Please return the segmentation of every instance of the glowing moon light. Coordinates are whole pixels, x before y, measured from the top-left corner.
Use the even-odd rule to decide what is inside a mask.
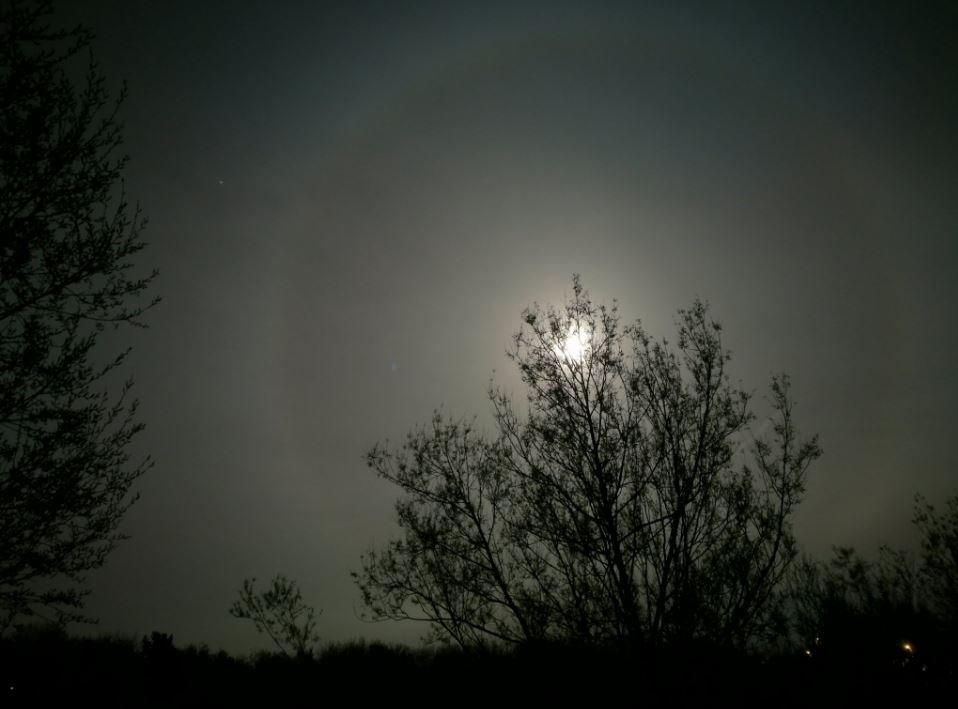
[[[589,346],[589,332],[584,328],[579,328],[573,323],[570,327],[565,339],[562,345],[560,354],[573,362],[581,362]]]

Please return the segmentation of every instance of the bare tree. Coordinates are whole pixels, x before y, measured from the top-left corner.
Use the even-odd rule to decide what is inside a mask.
[[[492,439],[483,438],[467,423],[435,417],[430,427],[412,433],[399,451],[378,445],[367,455],[370,467],[404,491],[397,509],[402,538],[364,556],[361,570],[354,574],[371,617],[429,620],[438,636],[466,645],[558,639],[592,643],[656,643],[697,639],[742,646],[773,628],[781,580],[796,553],[789,520],[800,499],[808,466],[821,454],[815,439],[798,440],[787,376],[774,377],[771,384],[772,440],[751,437],[750,394],[730,385],[725,369],[729,356],[721,342],[721,330],[700,301],[679,313],[677,346],[652,340],[638,324],[621,329],[617,308],[594,304],[575,277],[573,297],[563,309],[527,309],[510,353],[529,392],[522,412],[502,390],[490,391],[497,431]]]
[[[251,620],[258,632],[265,633],[282,653],[288,655],[307,656],[312,654],[312,648],[318,639],[315,629],[316,611],[304,603],[297,583],[278,573],[273,579],[269,588],[261,593],[255,591],[255,578],[244,580],[238,600],[234,602],[229,611],[235,618]]]
[[[127,452],[130,441],[143,426],[134,420],[136,403],[129,398],[129,380],[116,396],[109,396],[105,378],[123,362],[129,350],[110,353],[95,348],[106,325],[138,324],[147,305],[139,302],[154,274],[134,275],[133,257],[144,247],[139,235],[144,223],[138,208],[128,205],[119,183],[126,158],[117,154],[122,139],[116,113],[124,94],[113,100],[89,53],[91,34],[82,28],[62,32],[48,27],[49,3],[7,1],[0,4],[0,540],[0,632],[20,614],[53,612],[59,618],[80,617],[83,573],[100,566],[118,539],[117,526],[133,498],[128,494],[135,479],[149,467],[148,459],[132,463]]]
[[[864,557],[851,547],[835,547],[831,558],[824,562],[806,557],[790,571],[789,587],[791,623],[795,638],[807,653],[847,659],[880,656],[903,659],[921,657],[923,662],[949,655],[953,667],[956,653],[955,633],[958,623],[958,495],[948,499],[943,510],[935,509],[921,494],[915,497],[913,521],[920,535],[920,551],[917,555],[907,550],[881,546],[873,558]]]
[[[921,562],[920,571],[924,598],[927,605],[952,633],[958,629],[958,494],[947,500],[943,510],[938,510],[920,495],[916,496],[913,522],[921,534]]]

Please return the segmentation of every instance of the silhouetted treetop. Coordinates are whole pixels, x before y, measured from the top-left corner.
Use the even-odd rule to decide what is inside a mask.
[[[265,633],[279,650],[286,655],[306,656],[311,654],[318,637],[315,630],[317,613],[312,607],[304,603],[297,583],[278,573],[264,592],[255,591],[255,578],[245,579],[239,593],[239,597],[228,610],[235,618],[251,620],[258,632]]]
[[[750,395],[729,382],[720,328],[701,301],[678,313],[676,345],[654,339],[637,323],[622,328],[617,307],[594,304],[575,277],[572,297],[562,309],[533,307],[525,311],[509,356],[517,365],[528,394],[521,412],[503,390],[490,390],[496,428],[494,436],[481,435],[470,423],[436,415],[430,425],[412,432],[398,450],[376,445],[366,458],[372,468],[403,491],[396,508],[402,535],[381,549],[366,553],[356,579],[371,617],[428,620],[436,636],[468,646],[558,639],[589,643],[659,643],[701,640],[743,646],[782,624],[777,601],[783,577],[796,553],[789,520],[803,493],[807,468],[821,454],[815,438],[801,439],[796,430],[787,375],[773,377],[770,389],[772,416],[769,438],[753,435]]]
[[[68,618],[82,605],[82,573],[100,566],[119,536],[116,528],[131,500],[129,488],[150,463],[129,461],[128,444],[142,426],[134,419],[136,405],[128,396],[130,381],[110,397],[105,376],[121,364],[129,350],[110,353],[96,347],[105,325],[137,324],[150,303],[142,300],[154,273],[136,274],[134,258],[145,244],[139,239],[144,222],[138,208],[128,205],[120,179],[126,158],[119,153],[121,130],[115,116],[124,95],[113,98],[89,53],[91,34],[83,28],[61,31],[48,26],[49,3],[3,2],[0,6],[0,540],[0,632],[20,614],[52,612]]]

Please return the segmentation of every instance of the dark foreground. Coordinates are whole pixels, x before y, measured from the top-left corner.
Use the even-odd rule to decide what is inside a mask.
[[[314,657],[289,658],[266,654],[242,659],[201,647],[176,648],[171,637],[155,633],[150,638],[79,638],[52,631],[33,631],[0,641],[0,678],[3,682],[2,706],[27,707],[83,703],[98,706],[139,706],[150,707],[275,705],[294,701],[296,706],[364,706],[382,702],[414,702],[417,706],[530,705],[581,703],[591,706],[614,701],[616,706],[751,706],[774,707],[919,705],[924,702],[944,702],[955,694],[954,666],[929,661],[916,650],[883,657],[828,656],[823,650],[761,659],[702,647],[656,653],[550,647],[527,648],[514,652],[467,653],[456,650],[421,650],[359,642],[329,646]]]

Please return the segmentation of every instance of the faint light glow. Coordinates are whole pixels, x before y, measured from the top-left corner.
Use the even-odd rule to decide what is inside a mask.
[[[567,334],[560,348],[558,348],[558,354],[573,362],[581,362],[589,347],[590,341],[590,334],[587,328],[579,327],[574,322],[570,326]]]
[[[914,648],[913,646],[910,642],[904,641],[901,646],[904,651],[908,653],[914,653]]]
[[[804,654],[809,657],[813,656],[812,655],[812,651],[809,649],[805,649]]]

